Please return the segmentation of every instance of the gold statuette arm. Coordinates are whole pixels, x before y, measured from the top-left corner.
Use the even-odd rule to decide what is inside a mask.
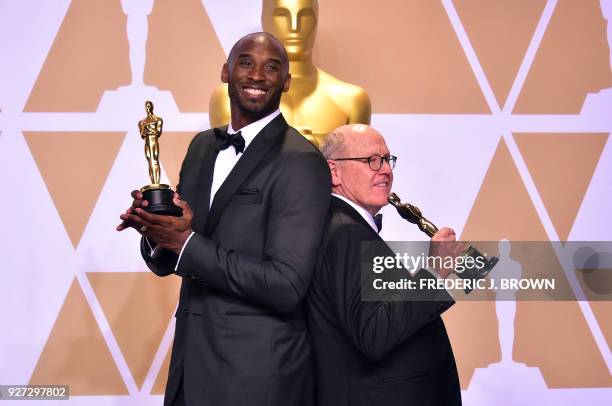
[[[161,117],[157,117],[156,116],[157,120],[155,120],[155,134],[156,134],[158,138],[161,137],[163,129],[163,120]]]

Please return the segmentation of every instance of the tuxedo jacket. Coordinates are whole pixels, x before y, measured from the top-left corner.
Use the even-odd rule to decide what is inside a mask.
[[[385,243],[378,243],[379,249],[361,251],[361,242],[383,241],[361,215],[348,204],[333,196],[315,274],[307,302],[308,321],[315,356],[318,406],[371,405],[393,406],[398,405],[461,405],[461,398],[457,371],[450,343],[440,314],[454,302],[444,291],[440,301],[363,301],[361,294],[362,284],[371,282],[370,278],[361,279],[361,265],[372,267],[372,255],[395,255]],[[422,271],[414,278],[429,278],[434,277],[426,271]]]
[[[182,277],[182,282],[165,403],[170,405],[182,385],[187,404],[200,406],[259,405],[311,405],[313,400],[313,368],[302,303],[312,278],[330,198],[331,181],[328,167],[320,152],[278,115],[255,137],[217,192],[209,210],[210,193],[215,161],[221,141],[211,129],[197,134],[191,143],[181,168],[178,191],[194,210],[193,236],[183,250],[176,274]],[[159,276],[173,274],[178,255],[164,250],[155,258],[150,257],[142,241],[141,251],[150,269]]]

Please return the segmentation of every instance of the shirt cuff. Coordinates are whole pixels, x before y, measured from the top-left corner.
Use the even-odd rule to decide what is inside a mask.
[[[176,272],[178,268],[182,255],[185,249],[185,248],[192,237],[192,236],[196,233],[192,231],[192,232],[186,240],[179,254],[177,262],[175,268],[174,266],[174,271]]]

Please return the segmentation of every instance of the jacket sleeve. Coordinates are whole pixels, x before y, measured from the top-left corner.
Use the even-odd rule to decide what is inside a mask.
[[[164,249],[160,249],[158,253],[154,258],[151,254],[151,249],[146,241],[144,237],[142,237],[140,243],[141,256],[142,256],[149,269],[158,276],[167,276],[173,273],[179,256],[171,251]]]
[[[149,269],[158,276],[167,276],[174,273],[178,259],[178,255],[171,251],[161,248],[155,256],[151,256],[151,248],[143,236],[140,242],[140,247],[141,255]],[[194,136],[190,143],[185,158],[182,163],[179,178],[182,181],[185,168],[196,166],[193,161],[199,159],[195,151],[201,149],[201,143],[205,138],[204,136],[205,132],[200,132]],[[180,180],[175,190],[180,194],[182,192]],[[154,240],[149,243],[155,244]]]
[[[419,291],[412,293],[403,291],[400,297],[383,293],[379,294],[379,300],[363,300],[362,289],[372,289],[372,281],[380,275],[371,272],[373,255],[395,255],[382,241],[377,247],[385,246],[384,250],[377,248],[362,250],[362,241],[372,240],[372,236],[361,225],[344,225],[331,239],[325,250],[320,266],[324,269],[325,286],[329,287],[327,294],[334,305],[340,328],[366,358],[375,361],[382,359],[426,325],[434,320],[455,302],[445,291],[436,292],[435,300],[417,296],[430,293]],[[406,271],[402,269],[404,277],[415,280],[423,278],[436,278],[428,272],[422,270],[413,277]]]
[[[277,177],[271,191],[266,228],[263,258],[254,258],[226,248],[215,241],[196,233],[185,247],[176,274],[199,280],[208,286],[254,304],[263,306],[282,313],[291,313],[298,307],[306,292],[312,279],[322,232],[330,200],[331,181],[328,167],[322,157],[315,150],[300,154],[288,160],[278,169],[283,175]]]

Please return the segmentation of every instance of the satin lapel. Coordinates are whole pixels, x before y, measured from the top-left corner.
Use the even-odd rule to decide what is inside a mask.
[[[204,228],[209,216],[210,200],[211,189],[215,164],[218,154],[221,140],[212,133],[211,139],[208,143],[201,159],[201,163],[200,170],[196,184],[197,189],[196,196],[196,203],[193,209],[196,215],[194,217],[194,231],[201,232]]]
[[[249,176],[260,162],[269,150],[277,141],[281,139],[280,135],[284,133],[289,126],[281,114],[274,119],[254,138],[215,195],[204,231],[204,236],[210,236],[214,230],[224,209],[227,205],[234,194]]]

